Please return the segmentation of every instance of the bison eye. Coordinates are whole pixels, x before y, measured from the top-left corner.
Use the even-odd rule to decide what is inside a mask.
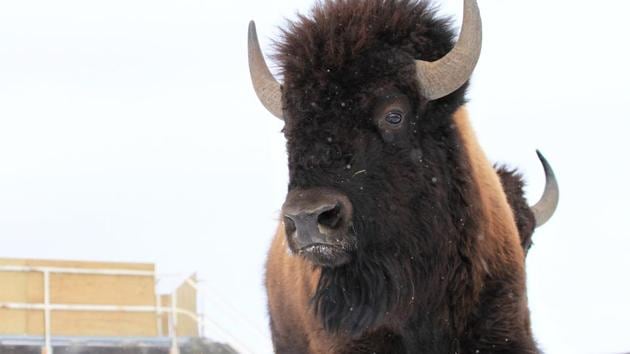
[[[393,110],[393,111],[388,112],[385,117],[385,119],[389,124],[396,125],[401,123],[403,119],[403,114],[401,111],[397,110]]]

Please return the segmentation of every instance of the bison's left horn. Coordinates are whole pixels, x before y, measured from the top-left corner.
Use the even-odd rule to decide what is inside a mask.
[[[559,200],[559,187],[553,170],[543,155],[537,149],[537,155],[543,166],[545,172],[546,182],[545,189],[541,198],[531,209],[535,217],[536,223],[536,227],[542,226],[545,223],[552,217],[557,207]]]
[[[481,53],[482,31],[481,18],[476,0],[464,0],[464,11],[463,22],[459,38],[453,49],[447,54],[439,60],[432,62],[417,60],[416,65],[417,76],[419,81],[421,94],[429,100],[433,100],[441,98],[453,92],[459,88],[470,78]]]
[[[282,96],[280,83],[276,81],[266,64],[261,50],[257,36],[256,29],[254,21],[250,21],[248,32],[248,54],[250,74],[255,91],[259,99],[268,111],[278,118],[283,119],[282,110]]]

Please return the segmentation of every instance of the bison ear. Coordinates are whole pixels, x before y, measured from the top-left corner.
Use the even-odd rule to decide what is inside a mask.
[[[417,76],[420,86],[421,94],[429,100],[433,100],[441,98],[453,92],[462,86],[470,78],[480,56],[482,37],[482,24],[478,6],[476,0],[464,0],[464,11],[463,22],[459,38],[453,49],[439,60],[432,62],[417,60],[416,65]]]
[[[248,32],[248,53],[250,76],[256,93],[258,97],[267,110],[279,119],[283,119],[282,110],[282,95],[281,84],[275,80],[265,62],[258,40],[254,21],[250,21]]]
[[[541,198],[534,206],[530,207],[535,217],[536,223],[536,227],[540,227],[552,217],[557,207],[559,200],[559,187],[553,170],[543,155],[537,150],[537,155],[543,166],[545,172],[546,182],[545,189]]]

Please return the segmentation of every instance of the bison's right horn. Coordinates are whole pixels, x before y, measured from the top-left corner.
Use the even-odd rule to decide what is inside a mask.
[[[283,119],[282,110],[282,93],[280,83],[276,81],[266,64],[261,50],[257,36],[256,29],[254,21],[250,21],[248,32],[248,54],[250,74],[255,91],[259,99],[268,111],[278,118]]]
[[[482,28],[481,19],[478,6],[476,0],[464,0],[464,11],[463,22],[459,38],[453,49],[447,54],[439,60],[431,62],[420,60],[416,60],[416,70],[421,92],[422,95],[429,100],[433,100],[441,98],[453,92],[459,88],[470,78],[480,56],[482,37]]]
[[[559,200],[559,187],[553,170],[543,155],[537,150],[537,155],[543,166],[545,172],[546,182],[545,189],[541,198],[531,209],[535,217],[536,223],[536,227],[540,227],[550,219],[556,210]]]

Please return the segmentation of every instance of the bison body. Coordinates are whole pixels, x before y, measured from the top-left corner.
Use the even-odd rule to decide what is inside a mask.
[[[525,196],[524,186],[525,184],[522,175],[515,170],[503,166],[495,168],[500,178],[502,186],[508,201],[512,209],[519,234],[522,247],[526,255],[533,244],[532,238],[536,224],[535,216],[529,205]]]

